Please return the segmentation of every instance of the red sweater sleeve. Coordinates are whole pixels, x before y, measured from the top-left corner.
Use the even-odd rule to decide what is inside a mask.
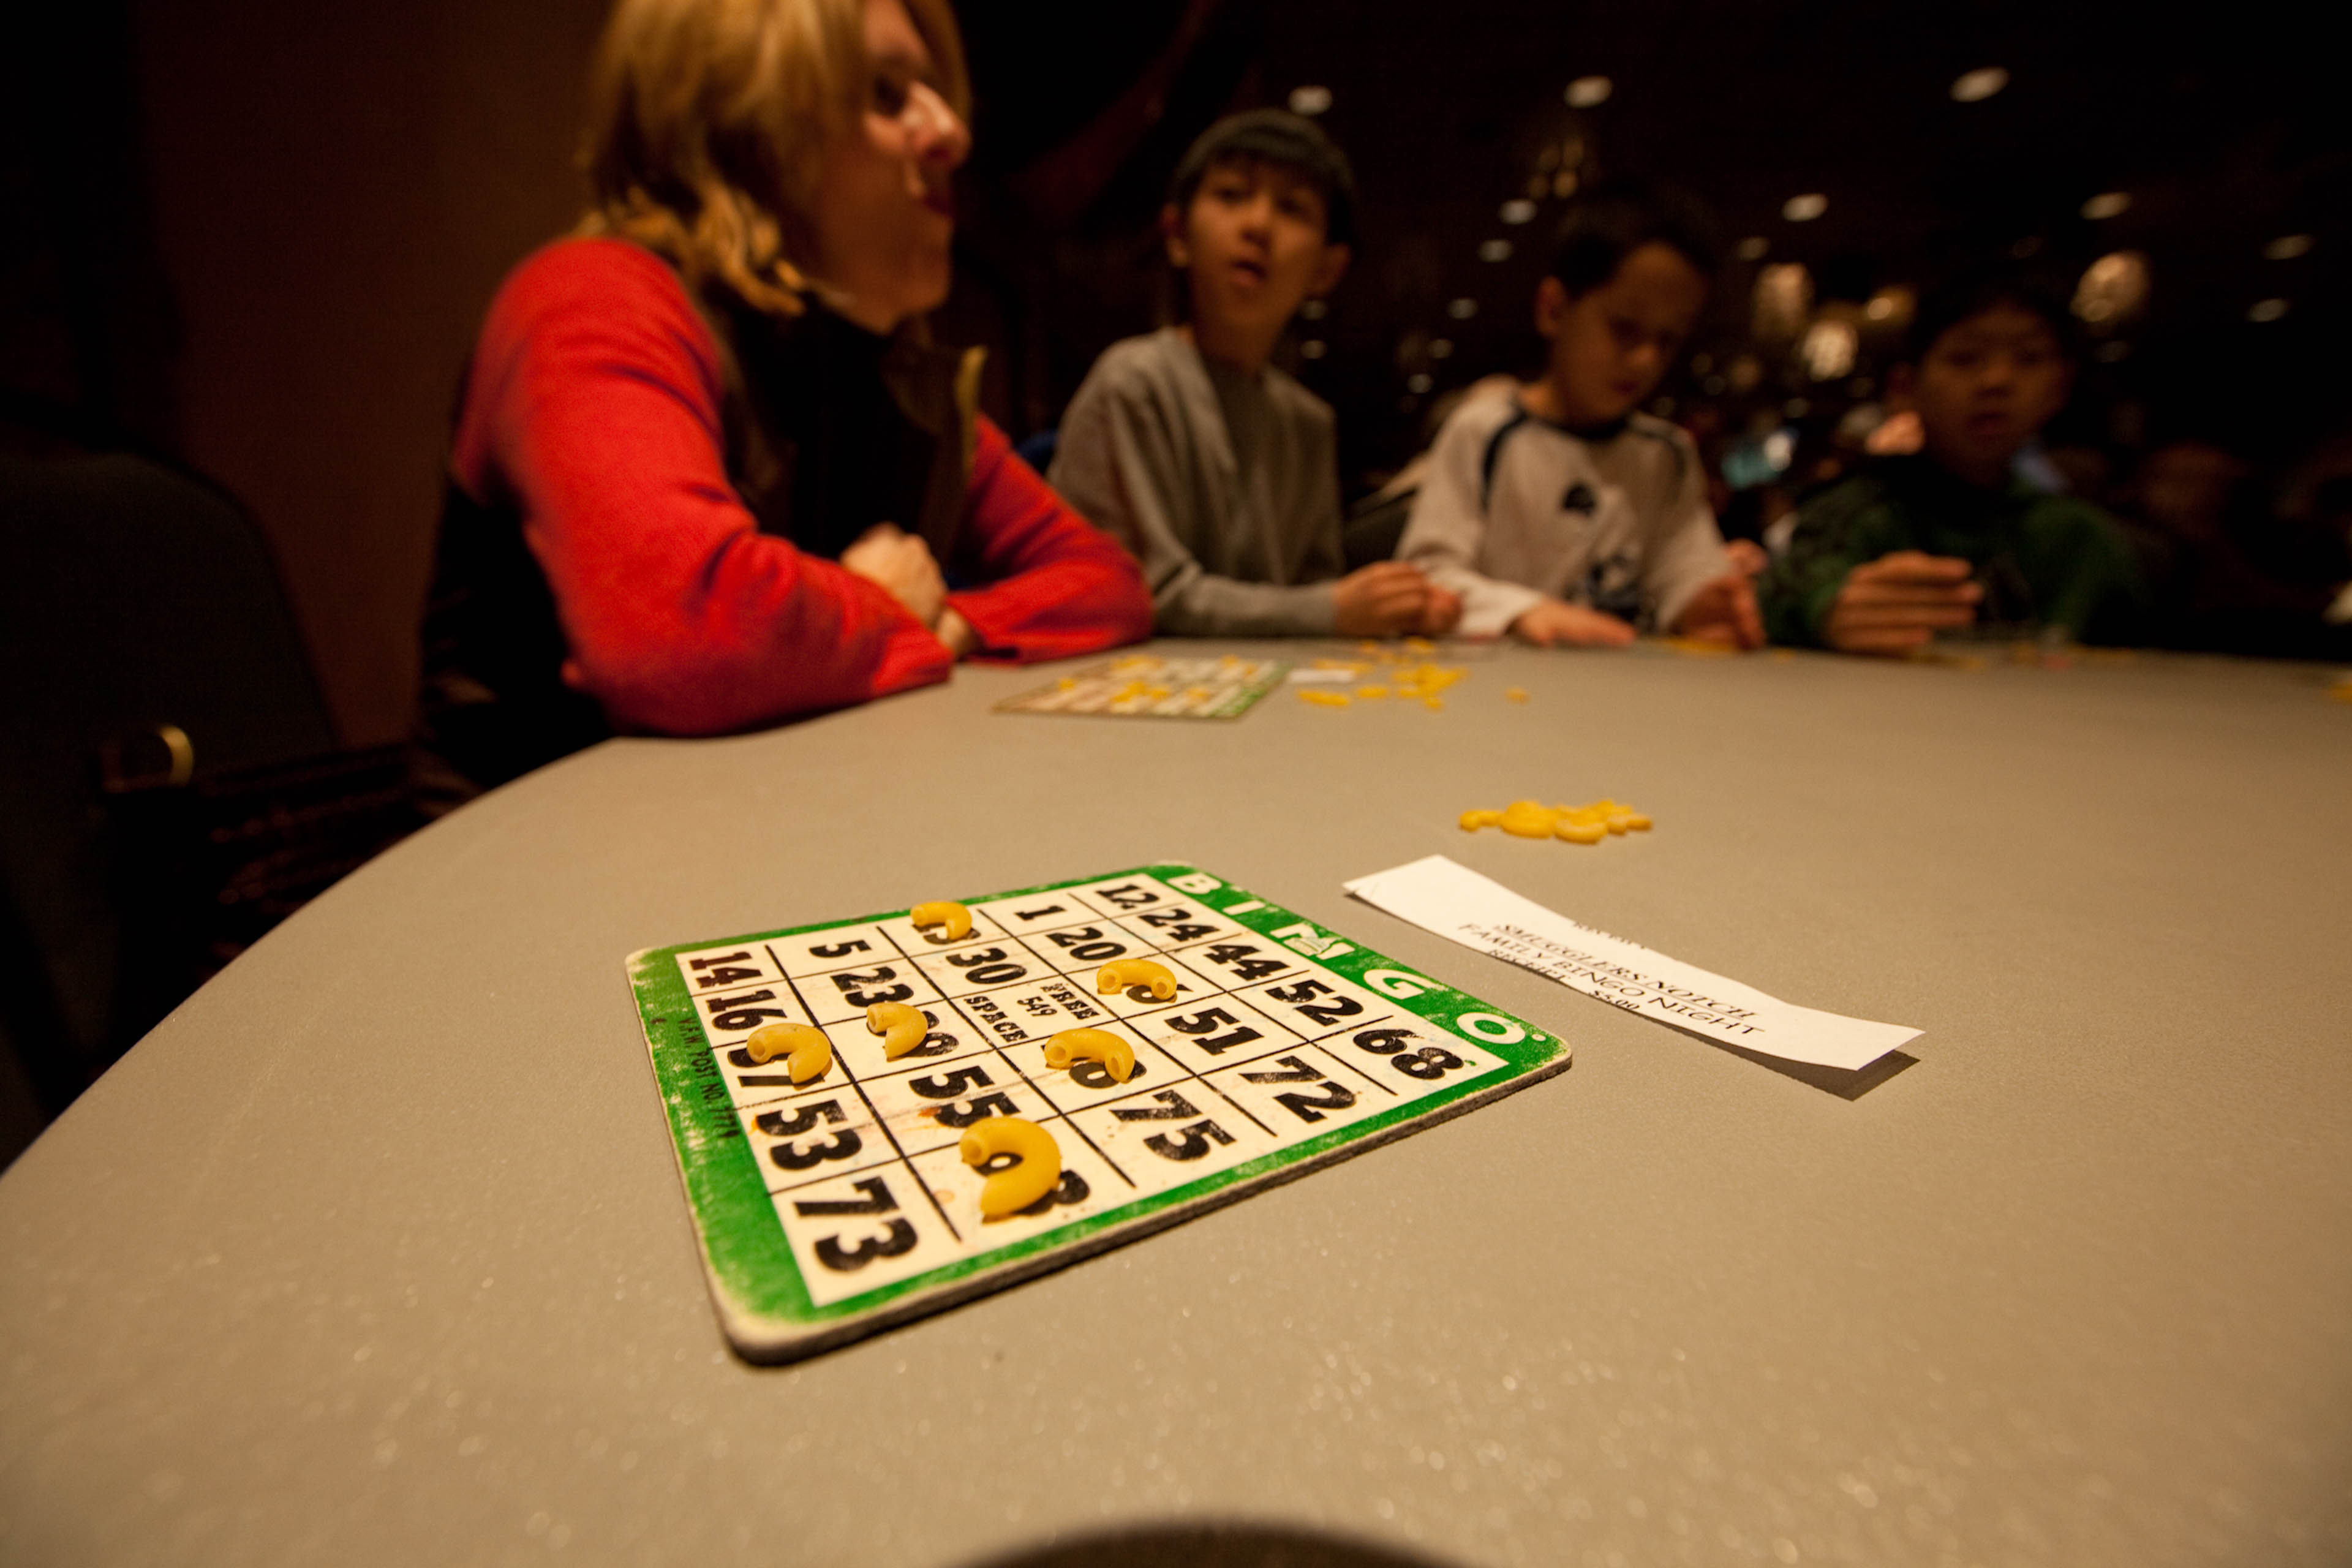
[[[452,460],[457,482],[480,500],[501,495],[520,509],[526,541],[547,577],[569,647],[564,680],[596,699],[618,729],[680,734],[723,732],[946,679],[952,665],[949,650],[881,588],[758,530],[725,473],[718,347],[673,272],[655,256],[616,240],[562,241],[529,259],[509,278],[493,304],[474,359]]]
[[[983,417],[979,419],[961,564],[987,585],[950,595],[950,601],[979,636],[982,656],[1027,662],[1077,655],[1142,639],[1151,634],[1152,605],[1138,564],[1116,541],[1078,515],[1014,452],[999,428]]]

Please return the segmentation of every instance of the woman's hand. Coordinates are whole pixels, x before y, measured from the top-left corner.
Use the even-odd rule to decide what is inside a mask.
[[[892,523],[882,522],[866,531],[841,553],[839,563],[845,569],[880,586],[928,628],[935,627],[940,619],[946,590],[940,571],[922,538],[907,534]]]

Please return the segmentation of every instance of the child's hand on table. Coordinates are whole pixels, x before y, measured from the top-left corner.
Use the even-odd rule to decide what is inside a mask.
[[[1547,598],[1524,612],[1510,624],[1512,633],[1538,647],[1622,647],[1631,645],[1636,636],[1632,625],[1601,611]]]
[[[1760,616],[1748,574],[1737,569],[1704,585],[1687,605],[1671,630],[1676,635],[1703,641],[1717,642],[1745,649],[1759,647],[1764,640]]]
[[[1333,585],[1336,606],[1335,628],[1340,635],[1351,637],[1381,637],[1426,632],[1433,595],[1442,595],[1454,605],[1447,625],[1459,616],[1459,599],[1434,586],[1418,568],[1399,561],[1376,562],[1338,580]]]
[[[1432,583],[1418,631],[1422,637],[1433,637],[1448,634],[1457,626],[1463,611],[1463,603],[1458,594]]]
[[[1823,626],[1823,642],[1838,651],[1888,655],[1901,655],[1927,645],[1937,631],[1971,626],[1983,588],[1970,579],[1973,568],[1968,561],[1904,550],[1853,568],[1845,579]]]

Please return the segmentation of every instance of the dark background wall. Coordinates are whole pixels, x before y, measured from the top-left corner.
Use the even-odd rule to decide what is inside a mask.
[[[1323,355],[1288,362],[1340,408],[1350,486],[1407,457],[1434,395],[1528,355],[1526,308],[1557,199],[1516,228],[1497,215],[1570,137],[1584,172],[1662,174],[1697,187],[1765,257],[1808,264],[1824,302],[1854,301],[1957,249],[2031,244],[2074,270],[2111,247],[2142,248],[2155,259],[2154,303],[2098,374],[2107,402],[2154,401],[2293,455],[2341,421],[2352,138],[2315,19],[2259,5],[2184,29],[2124,5],[1911,7],[1712,0],[1602,7],[1532,0],[1286,4],[1265,0],[1038,0],[962,6],[981,96],[950,334],[993,347],[988,405],[1016,436],[1050,422],[1103,343],[1151,324],[1159,289],[1150,224],[1164,175],[1186,140],[1219,110],[1327,85],[1329,125],[1355,151],[1365,189],[1365,255],[1311,334]],[[444,433],[466,347],[501,273],[577,214],[572,153],[601,0],[424,0],[394,8],[299,0],[93,0],[47,11],[1,69],[0,395],[16,426],[114,428],[181,457],[245,498],[273,540],[346,741],[365,744],[404,729]],[[1755,262],[1727,267],[1709,334],[1716,363],[1740,351]],[[2012,79],[1994,100],[1958,105],[1947,89],[1958,72],[1996,63]],[[1562,85],[1597,72],[1614,83],[1607,103],[1571,111]],[[2082,201],[2116,188],[2135,195],[2122,217],[2085,220]],[[1780,204],[1803,190],[1829,196],[1822,219],[1790,224]],[[2288,231],[2316,237],[2301,258],[2266,261],[2262,247]],[[2284,320],[2251,325],[2252,301],[2290,295]],[[1512,239],[1508,261],[1480,260],[1482,242]]]
[[[347,740],[392,738],[406,726],[415,627],[439,491],[439,458],[457,374],[481,311],[503,270],[529,247],[565,227],[578,209],[570,166],[586,60],[604,8],[598,0],[541,0],[491,5],[431,0],[388,7],[313,3],[310,0],[166,0],[135,8],[137,79],[145,109],[158,250],[181,320],[176,435],[184,456],[248,501],[271,534]]]

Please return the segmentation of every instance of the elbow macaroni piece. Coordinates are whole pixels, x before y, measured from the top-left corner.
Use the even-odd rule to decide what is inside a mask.
[[[919,902],[908,912],[912,924],[919,929],[939,926],[943,928],[943,935],[949,942],[961,941],[971,933],[972,924],[971,913],[964,904],[950,900]]]
[[[752,1033],[745,1042],[745,1049],[755,1063],[764,1064],[781,1056],[788,1058],[788,1071],[795,1087],[822,1078],[832,1065],[833,1048],[829,1037],[819,1029],[803,1024],[782,1023],[769,1025]]]
[[[1171,999],[1177,994],[1178,984],[1171,972],[1164,965],[1153,961],[1141,959],[1126,959],[1112,962],[1102,966],[1097,974],[1097,994],[1108,994],[1137,985],[1148,986],[1154,999],[1163,1001]]]
[[[1087,1058],[1102,1063],[1114,1081],[1124,1083],[1133,1073],[1136,1066],[1133,1049],[1125,1040],[1108,1031],[1086,1027],[1060,1031],[1047,1041],[1044,1047],[1045,1065],[1052,1069],[1066,1069],[1076,1058]]]
[[[964,1133],[959,1147],[965,1164],[977,1168],[1001,1154],[1017,1155],[1018,1163],[987,1175],[979,1204],[985,1219],[996,1219],[1031,1205],[1056,1188],[1061,1172],[1058,1147],[1051,1134],[1034,1122],[1016,1117],[994,1116],[984,1119]]]
[[[1486,826],[1499,826],[1507,833],[1531,838],[1555,838],[1584,845],[1596,844],[1609,836],[1650,830],[1654,824],[1648,816],[1609,798],[1579,806],[1564,805],[1547,806],[1534,800],[1516,801],[1504,810],[1475,809],[1463,812],[1457,820],[1464,832],[1475,832]]]
[[[884,1036],[885,1059],[895,1059],[907,1054],[921,1044],[929,1030],[929,1023],[922,1012],[903,1003],[891,1002],[876,1004],[867,1008],[866,1026],[870,1033]]]

